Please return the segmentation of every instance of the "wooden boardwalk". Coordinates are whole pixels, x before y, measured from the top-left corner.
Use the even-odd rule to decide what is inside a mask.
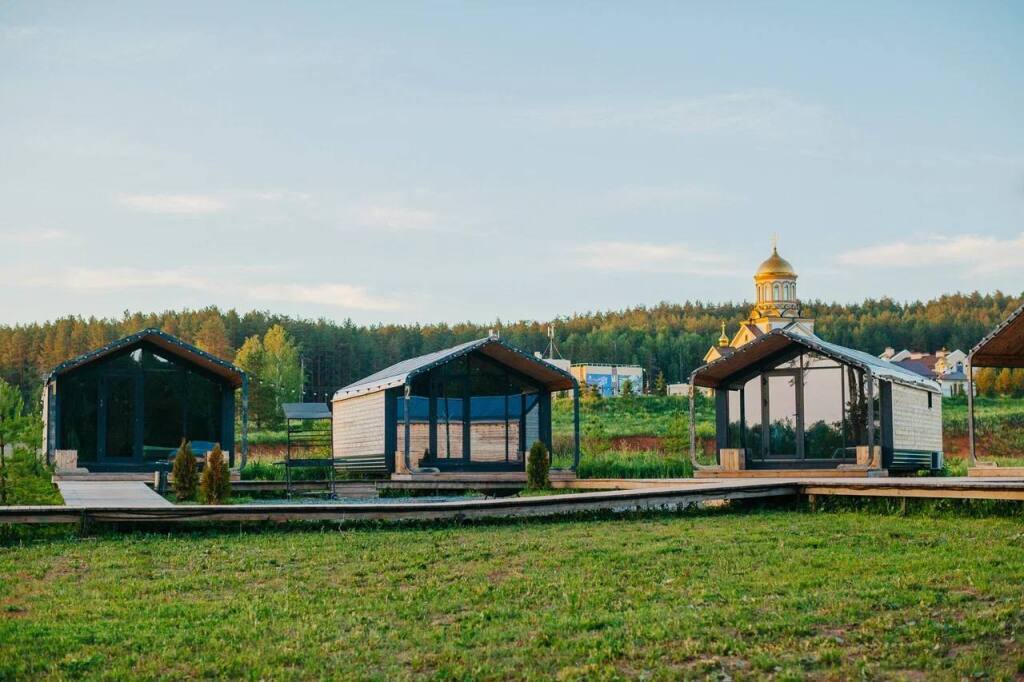
[[[596,479],[585,483],[607,486],[601,491],[546,496],[438,501],[377,500],[372,503],[270,504],[207,506],[202,505],[174,506],[147,489],[144,503],[123,503],[110,499],[77,505],[72,497],[66,506],[0,507],[0,523],[60,523],[103,522],[158,523],[327,521],[332,522],[442,520],[555,516],[600,511],[623,512],[683,509],[693,505],[741,499],[830,495],[901,498],[1024,500],[1024,479],[992,478],[777,478],[712,480],[702,479]]]
[[[100,508],[114,506],[132,507],[141,509],[160,508],[174,508],[173,504],[157,493],[145,483],[137,481],[95,481],[79,480],[63,481],[55,482],[67,506],[83,508]]]

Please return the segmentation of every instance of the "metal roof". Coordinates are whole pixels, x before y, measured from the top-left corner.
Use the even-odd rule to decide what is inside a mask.
[[[815,336],[808,336],[785,329],[776,329],[736,349],[734,353],[706,364],[693,372],[693,384],[710,388],[718,388],[736,375],[770,357],[798,345],[826,356],[842,364],[851,365],[870,372],[874,377],[938,393],[941,389],[936,382],[921,376],[914,372],[864,352],[824,341]]]
[[[312,420],[325,419],[331,419],[332,414],[327,403],[282,403],[282,409],[286,419]]]
[[[540,382],[549,390],[571,390],[578,385],[573,376],[554,365],[518,349],[494,337],[487,337],[401,361],[338,390],[333,397],[337,400],[379,391],[404,385],[417,375],[473,352],[480,352]]]
[[[1019,368],[1024,367],[1024,305],[1021,305],[1005,320],[979,342],[968,354],[968,363],[973,367]]]
[[[155,328],[148,328],[114,341],[104,346],[66,361],[51,370],[46,379],[47,383],[57,377],[75,369],[103,358],[125,348],[145,342],[149,342],[171,354],[201,367],[223,378],[236,387],[242,386],[246,372],[231,363],[216,357],[174,336]]]

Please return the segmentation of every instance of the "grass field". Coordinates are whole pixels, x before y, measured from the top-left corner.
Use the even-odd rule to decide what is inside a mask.
[[[866,512],[809,513],[788,510],[745,513],[722,511],[676,516],[495,525],[134,535],[54,539],[0,549],[0,678],[334,678],[583,679],[777,676],[781,678],[921,677],[953,679],[979,675],[1008,679],[1024,673],[1024,534],[1019,518],[906,517]]]

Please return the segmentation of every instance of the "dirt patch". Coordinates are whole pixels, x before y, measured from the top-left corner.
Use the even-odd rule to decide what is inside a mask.
[[[270,462],[284,459],[287,447],[282,444],[251,444],[249,447],[249,461],[265,461]]]

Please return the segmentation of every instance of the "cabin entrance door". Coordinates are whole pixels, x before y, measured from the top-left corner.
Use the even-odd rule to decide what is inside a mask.
[[[766,373],[761,377],[762,415],[762,459],[770,461],[788,461],[804,459],[803,415],[803,389],[800,370],[779,370]]]
[[[113,373],[101,378],[99,383],[100,399],[98,438],[98,460],[110,464],[132,465],[141,462],[141,450],[139,441],[141,435],[138,405],[141,392],[141,375]]]

